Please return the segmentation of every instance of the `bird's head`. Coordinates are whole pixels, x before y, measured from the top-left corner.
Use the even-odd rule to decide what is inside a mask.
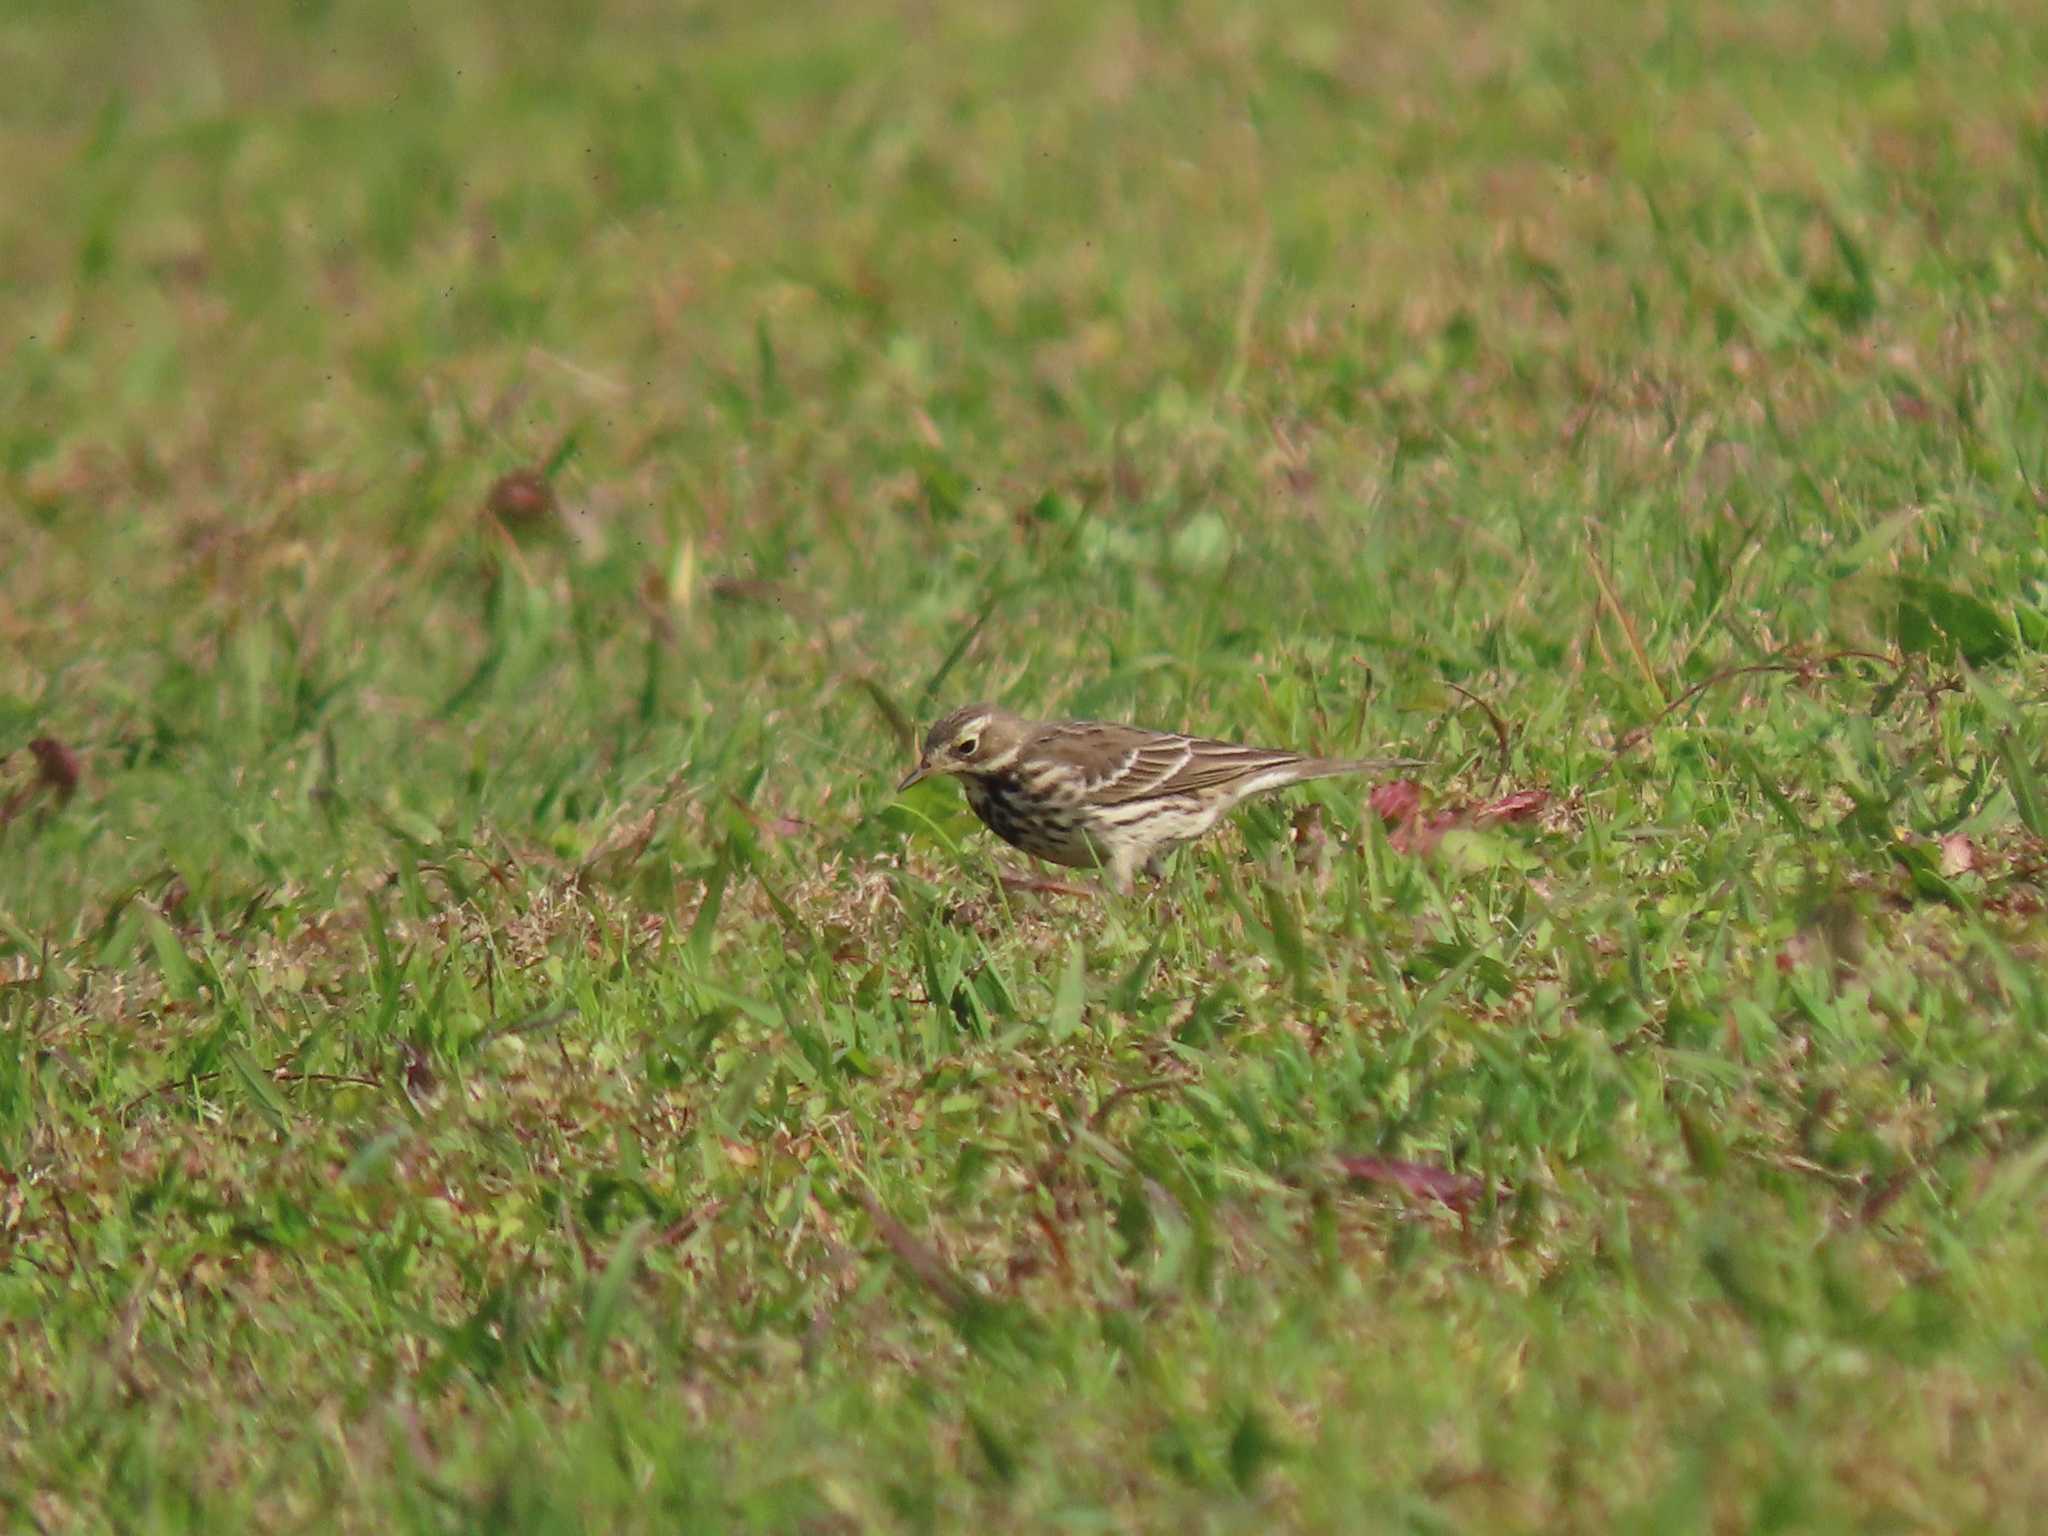
[[[933,725],[924,740],[918,764],[898,785],[899,793],[931,775],[991,773],[1005,767],[1018,756],[1028,739],[1033,724],[1024,718],[992,704],[979,703],[955,711]]]

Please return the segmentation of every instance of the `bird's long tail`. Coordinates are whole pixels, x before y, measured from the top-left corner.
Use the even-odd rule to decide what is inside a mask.
[[[1292,783],[1350,774],[1379,774],[1427,767],[1425,760],[1406,758],[1357,759],[1310,758],[1301,760]]]

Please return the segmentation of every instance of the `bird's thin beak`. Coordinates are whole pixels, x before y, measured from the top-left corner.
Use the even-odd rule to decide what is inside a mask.
[[[929,762],[920,761],[918,765],[897,784],[897,793],[903,793],[933,772]]]

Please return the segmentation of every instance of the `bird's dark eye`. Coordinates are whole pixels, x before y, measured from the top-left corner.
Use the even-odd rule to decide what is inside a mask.
[[[973,736],[968,736],[957,741],[954,749],[957,755],[964,758],[972,757],[976,752],[978,745],[978,739]]]

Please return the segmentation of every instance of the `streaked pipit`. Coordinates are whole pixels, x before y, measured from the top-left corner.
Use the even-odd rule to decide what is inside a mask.
[[[1031,855],[1071,867],[1102,867],[1117,890],[1129,892],[1138,868],[1157,877],[1166,853],[1210,831],[1221,817],[1250,796],[1316,778],[1418,765],[1409,760],[1353,760],[1319,757],[1096,721],[1039,722],[984,702],[957,710],[932,726],[916,767],[898,786],[899,792],[936,773],[957,776],[976,815],[998,836]]]

